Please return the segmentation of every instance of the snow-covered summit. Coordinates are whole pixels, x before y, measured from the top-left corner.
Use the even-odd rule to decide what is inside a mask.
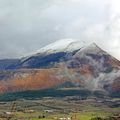
[[[92,43],[88,45],[87,46],[80,49],[76,54],[76,56],[78,56],[85,57],[87,53],[88,54],[101,55],[105,54],[104,55],[106,54],[107,55],[109,54],[103,50],[95,43]]]
[[[47,53],[62,52],[70,52],[81,48],[86,45],[85,44],[85,43],[78,40],[72,39],[60,39],[62,40],[55,41],[55,42],[48,45],[44,47],[39,50],[36,51],[36,53],[42,53],[40,52],[45,53],[43,52]]]
[[[40,49],[32,53],[28,56],[21,59],[23,60],[20,61],[24,61],[33,56],[39,56],[41,54],[45,54],[46,55],[54,53],[63,52],[72,52],[72,51],[80,49],[86,46],[85,42],[79,40],[73,39],[61,39],[59,40],[58,40]]]

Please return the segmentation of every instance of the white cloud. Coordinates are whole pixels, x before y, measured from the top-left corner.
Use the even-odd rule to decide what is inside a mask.
[[[91,42],[95,41],[104,49],[110,53],[115,57],[120,59],[120,33],[119,35],[120,27],[120,23],[119,19],[120,13],[120,0],[48,0],[44,1],[38,0],[26,0],[22,1],[18,0],[0,0],[0,53],[1,57],[16,57],[24,55],[39,49],[45,45],[58,39],[65,38],[74,38],[82,40],[87,42]]]
[[[111,18],[115,17],[115,16],[120,14],[120,0],[110,0],[110,5],[109,3],[110,7],[110,10]]]

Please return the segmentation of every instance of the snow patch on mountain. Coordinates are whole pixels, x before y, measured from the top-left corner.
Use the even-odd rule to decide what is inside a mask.
[[[96,43],[92,43],[92,44],[86,46],[80,49],[76,54],[76,56],[80,56],[79,55],[82,57],[85,57],[87,53],[100,55],[105,54],[103,55],[108,54],[108,53],[103,50],[98,46],[97,47]]]
[[[61,52],[72,52],[76,50],[78,50],[86,46],[87,46],[85,42],[79,40],[73,39],[62,39],[58,40],[40,49],[36,51],[28,56],[21,59],[21,62],[23,62],[33,56],[39,56],[41,54],[48,55],[49,54]]]
[[[72,39],[62,39],[60,40],[59,40],[44,47],[39,50],[36,51],[36,53],[48,53],[63,52],[71,52],[75,50],[79,49],[84,46],[85,46],[85,42],[82,42],[78,40]]]

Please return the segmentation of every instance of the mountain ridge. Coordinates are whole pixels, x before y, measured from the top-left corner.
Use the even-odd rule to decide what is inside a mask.
[[[19,92],[33,90],[54,89],[58,90],[58,86],[62,88],[68,87],[72,87],[72,89],[76,88],[76,87],[84,90],[88,90],[92,92],[95,91],[100,91],[105,94],[111,96],[115,96],[120,97],[118,93],[119,90],[120,92],[120,61],[116,59],[103,50],[97,45],[93,43],[87,46],[82,46],[78,44],[72,40],[70,40],[68,45],[67,43],[63,48],[57,51],[53,51],[46,54],[45,55],[45,51],[36,53],[33,55],[29,57],[26,58],[28,59],[23,58],[16,64],[14,64],[2,70],[0,70],[0,93],[15,92]],[[62,49],[65,48],[69,48],[70,46],[70,51],[66,51],[66,49]],[[71,45],[75,45],[72,48]],[[75,48],[76,43],[77,47]]]

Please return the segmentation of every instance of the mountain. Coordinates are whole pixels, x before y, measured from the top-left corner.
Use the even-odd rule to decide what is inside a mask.
[[[47,92],[47,93],[44,94],[47,95],[48,91],[49,90],[50,92],[52,88],[57,95],[55,96],[62,95],[74,95],[86,95],[90,94],[101,95],[101,96],[106,95],[112,97],[120,97],[120,61],[119,61],[107,53],[94,43],[87,45],[83,42],[82,43],[79,41],[70,39],[65,42],[65,40],[61,40],[53,43],[39,50],[34,54],[20,59],[14,64],[9,65],[9,66],[4,69],[0,70],[0,93],[17,92],[25,92],[24,94],[26,95],[26,91],[37,91],[46,90]],[[52,97],[53,90],[49,95],[51,95]],[[41,94],[41,92],[38,93]]]
[[[28,57],[23,58],[16,64],[9,66],[8,67],[7,69],[11,69],[26,68],[46,68],[53,67],[53,65],[55,62],[59,62],[63,60],[67,60],[69,55],[70,56],[74,54],[74,53],[83,47],[85,47],[85,43],[84,42],[76,41],[78,40],[68,39],[64,39],[57,41],[46,46],[35,52],[36,53],[30,56],[26,56]]]
[[[6,69],[10,67],[8,66],[11,66],[17,64],[19,61],[19,59],[1,59],[0,62],[0,70]]]

